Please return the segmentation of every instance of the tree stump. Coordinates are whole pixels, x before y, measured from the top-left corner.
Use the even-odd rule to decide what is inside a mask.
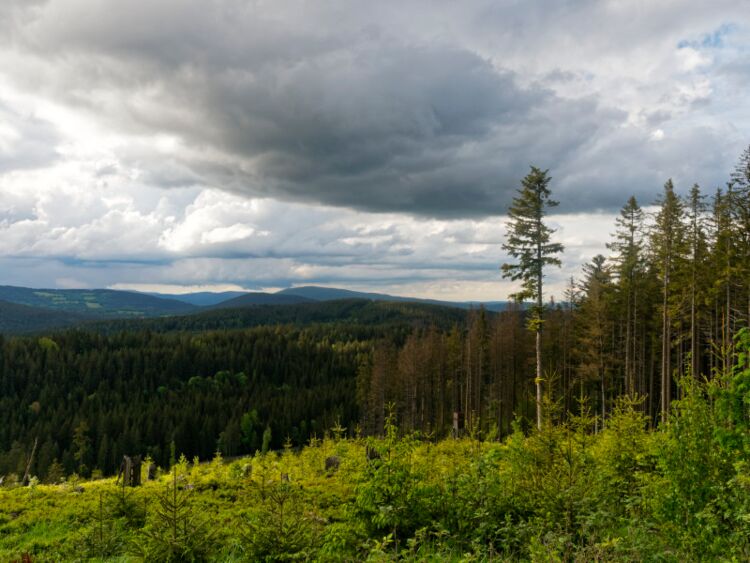
[[[140,456],[136,456],[132,457],[125,455],[122,460],[116,483],[119,482],[121,475],[123,479],[123,486],[137,487],[141,485],[141,470],[142,460]]]
[[[374,448],[367,444],[366,449],[366,458],[368,462],[372,462],[376,460],[380,460],[381,456],[379,452]]]
[[[338,470],[340,466],[340,459],[336,456],[330,456],[325,459],[325,470],[334,472]]]

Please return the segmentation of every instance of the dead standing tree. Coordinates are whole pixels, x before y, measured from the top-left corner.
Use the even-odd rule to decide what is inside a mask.
[[[116,483],[119,483],[121,475],[123,479],[123,486],[138,487],[141,483],[141,470],[142,460],[140,456],[129,457],[124,455],[117,478]]]

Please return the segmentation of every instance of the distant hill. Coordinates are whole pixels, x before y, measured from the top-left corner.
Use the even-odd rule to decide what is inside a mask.
[[[249,292],[228,300],[220,302],[211,307],[217,309],[233,308],[264,305],[292,305],[317,301],[300,295],[288,294],[281,292],[273,293]]]
[[[182,314],[196,310],[195,306],[187,303],[135,292],[100,289],[87,290],[77,289],[64,290],[60,289],[39,289],[9,286],[0,286],[0,300],[27,306],[48,309],[59,312],[75,313],[91,317],[140,317]]]
[[[206,307],[218,304],[244,295],[248,292],[236,291],[228,291],[226,292],[199,292],[183,294],[166,294],[151,292],[145,294],[159,298],[170,299],[201,307]]]
[[[68,327],[85,321],[86,317],[79,314],[23,305],[0,300],[0,333],[13,334],[39,332]]]
[[[480,307],[480,303],[452,302],[396,296],[385,294],[312,286],[292,288],[273,293],[249,292],[194,293],[182,295],[153,294],[103,289],[84,290],[38,289],[0,285],[0,332],[9,333],[35,332],[68,327],[97,320],[142,319],[152,317],[168,317],[152,324],[156,330],[197,330],[213,328],[233,328],[275,324],[299,323],[306,324],[338,322],[362,324],[390,322],[409,323],[409,314],[414,316],[413,322],[440,324],[456,322],[464,317],[459,311]],[[503,311],[507,302],[483,303],[488,311]],[[139,329],[139,322],[123,325],[113,322],[105,325]]]
[[[430,304],[447,307],[454,307],[464,309],[479,308],[482,304],[487,310],[496,311],[503,311],[508,306],[508,301],[499,301],[482,303],[478,302],[456,302],[398,296],[369,292],[361,292],[343,289],[315,286],[302,286],[282,290],[274,295],[294,295],[317,301],[326,301],[344,299],[365,299],[375,301],[410,302]]]
[[[372,327],[397,326],[405,327],[433,325],[447,329],[466,320],[468,311],[453,307],[446,307],[423,303],[401,302],[390,302],[359,299],[325,301],[311,301],[295,304],[246,305],[233,308],[216,308],[189,315],[133,320],[115,320],[98,322],[91,326],[92,330],[111,332],[146,329],[159,332],[180,331],[197,331],[248,328],[267,325],[287,325],[302,326],[336,324]]]
[[[373,292],[362,292],[345,289],[315,286],[303,286],[284,289],[274,293],[252,292],[221,292],[217,293],[205,292],[182,294],[169,294],[147,293],[156,297],[175,300],[206,308],[229,308],[260,305],[273,305],[296,304],[317,301],[329,301],[347,299],[362,299],[374,301],[408,302],[421,303],[464,309],[471,309],[483,306],[488,310],[499,312],[506,309],[509,302],[505,301],[481,302],[459,302],[399,296]]]

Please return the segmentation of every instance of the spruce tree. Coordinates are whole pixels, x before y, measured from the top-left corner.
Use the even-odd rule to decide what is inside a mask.
[[[672,321],[671,306],[674,287],[673,275],[685,253],[685,240],[682,221],[684,212],[683,203],[675,193],[673,183],[670,178],[664,185],[664,192],[657,202],[659,206],[651,239],[652,252],[658,276],[662,286],[662,343],[661,366],[661,418],[664,423],[669,413],[672,393]]]
[[[625,317],[624,358],[624,370],[625,390],[628,395],[635,396],[637,386],[636,381],[637,333],[639,314],[639,293],[644,266],[643,246],[644,214],[635,197],[631,196],[621,210],[620,216],[615,219],[617,229],[614,235],[614,241],[606,246],[614,251],[615,273],[617,277],[619,293],[624,306]]]
[[[699,329],[702,318],[702,309],[701,304],[706,300],[707,288],[707,278],[704,264],[708,255],[708,245],[706,235],[706,205],[699,186],[695,184],[692,188],[686,201],[687,219],[687,230],[689,250],[689,282],[688,286],[690,310],[690,363],[692,376],[698,378],[701,372],[701,354]]]
[[[593,380],[599,383],[599,408],[603,424],[607,413],[608,375],[614,362],[610,345],[612,328],[609,312],[612,286],[610,269],[605,263],[605,257],[597,254],[591,262],[583,266],[584,279],[580,287],[583,297],[580,304],[578,317],[580,336],[579,340],[581,361],[580,369],[582,378]]]
[[[740,292],[740,300],[744,305],[745,311],[740,311],[738,317],[745,316],[745,326],[750,326],[750,147],[748,147],[741,156],[731,175],[731,184],[733,197],[730,202],[734,234],[738,256],[736,261],[737,267],[737,285]]]
[[[530,299],[535,302],[530,311],[528,327],[536,334],[536,415],[538,428],[542,427],[542,358],[543,292],[544,266],[561,266],[561,261],[555,256],[563,251],[562,244],[550,242],[550,237],[556,231],[546,225],[543,220],[549,209],[558,205],[550,196],[548,171],[531,166],[531,171],[522,181],[522,185],[513,200],[509,210],[509,221],[507,229],[507,239],[502,248],[517,262],[502,264],[503,278],[508,278],[514,281],[521,281],[521,290],[510,297],[520,301]]]

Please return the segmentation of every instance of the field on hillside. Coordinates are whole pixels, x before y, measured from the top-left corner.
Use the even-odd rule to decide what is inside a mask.
[[[434,442],[411,434],[400,436],[395,424],[388,424],[384,438],[346,438],[341,427],[298,451],[290,449],[226,461],[218,457],[209,462],[181,460],[139,488],[121,488],[111,479],[81,481],[74,477],[61,484],[18,486],[10,478],[0,490],[0,560],[20,560],[25,553],[34,561],[116,560],[121,561],[394,561],[505,561],[637,561],[747,560],[750,555],[750,490],[747,417],[741,412],[750,370],[743,370],[711,389],[687,383],[670,423],[652,432],[634,403],[620,402],[604,430],[593,434],[594,418],[584,416],[525,435],[518,431],[502,442],[465,437]]]

